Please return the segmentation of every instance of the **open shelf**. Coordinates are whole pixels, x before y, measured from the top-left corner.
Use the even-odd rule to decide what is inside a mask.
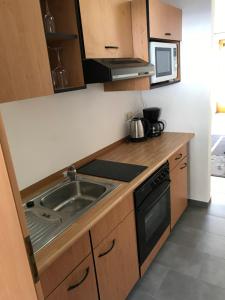
[[[82,85],[84,86],[74,87],[70,87],[60,88],[54,89],[55,94],[56,93],[60,93],[72,91],[83,89],[87,88],[86,87],[86,85]]]
[[[73,40],[78,39],[78,35],[76,34],[69,34],[57,32],[55,33],[46,33],[46,38],[48,41],[55,40]]]
[[[76,5],[76,0],[40,0],[42,11],[43,20],[45,25],[45,17],[48,6],[48,12],[53,16],[55,27],[56,32],[52,33],[47,32],[45,33],[48,50],[50,66],[53,71],[58,65],[57,55],[55,53],[52,48],[62,48],[60,55],[62,65],[66,71],[66,76],[68,81],[68,85],[64,88],[58,88],[54,87],[55,94],[56,93],[66,92],[85,88],[82,63],[80,43],[78,32],[77,15],[78,13]]]
[[[151,85],[151,89],[162,87],[178,83],[180,82],[180,80],[176,80],[174,81],[168,81],[152,84]]]
[[[51,69],[52,71],[57,65],[57,57],[54,51],[51,51],[51,48],[60,47],[62,48],[62,51],[60,55],[62,64],[65,69],[67,73],[68,81],[68,87],[65,87],[65,89],[57,89],[56,87],[55,91],[58,93],[68,89],[82,87],[85,85],[84,82],[83,74],[82,63],[80,56],[80,46],[79,41],[80,40],[77,39],[73,40],[57,40],[48,41],[49,53],[49,57]]]

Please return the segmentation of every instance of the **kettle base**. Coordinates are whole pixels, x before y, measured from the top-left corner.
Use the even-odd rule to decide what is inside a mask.
[[[148,138],[147,137],[139,138],[133,138],[129,136],[128,137],[128,141],[137,143],[146,141]]]

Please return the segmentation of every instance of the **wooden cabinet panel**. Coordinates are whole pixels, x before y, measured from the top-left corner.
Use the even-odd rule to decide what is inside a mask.
[[[0,299],[9,300],[26,299],[33,300],[37,300],[37,297],[28,260],[19,218],[17,212],[14,200],[13,192],[12,190],[7,168],[1,145],[0,146],[0,218],[1,222],[0,231],[0,241],[1,245],[0,250],[0,264],[1,268],[0,291]],[[1,137],[0,142],[2,142]]]
[[[181,160],[187,156],[187,144],[184,145],[179,149],[169,158],[169,162],[170,170],[171,172],[181,161]]]
[[[187,196],[188,198],[187,183],[187,162],[188,164],[187,157],[183,159],[171,173],[171,228],[173,228],[187,207],[188,203]]]
[[[8,0],[0,2],[0,25],[1,29],[0,34],[1,45],[0,50],[0,64],[1,68],[0,77],[1,86],[5,88],[0,88],[0,102],[4,102],[53,94],[53,88],[47,50],[44,33],[39,0],[29,1],[31,0]]]
[[[79,0],[84,43],[86,58],[116,58],[133,57],[133,43],[132,32],[131,9],[131,5],[129,1],[121,0],[115,0],[111,1],[105,0],[98,0],[94,1],[84,0]]]
[[[40,275],[40,278],[44,295],[45,296],[49,295],[72,271],[81,261],[91,253],[91,248],[89,234],[87,233],[75,242],[71,248],[70,248],[63,254],[47,269]]]
[[[111,233],[94,251],[95,262],[100,295],[101,300],[124,300],[139,278],[139,273],[137,251],[135,221],[134,214],[132,211],[119,226],[114,229]]]
[[[176,41],[182,40],[182,10],[173,6],[164,3],[158,0],[151,0],[149,1],[150,33],[150,38],[155,38],[173,40],[178,40]]]
[[[62,283],[47,299],[50,300],[75,300],[73,299],[80,300],[98,300],[97,286],[96,281],[93,260],[92,255],[89,255]]]
[[[149,61],[149,53],[148,30],[146,0],[133,0],[131,3],[132,26],[133,42],[134,58],[138,58],[143,60],[147,62]],[[125,80],[104,83],[104,91],[117,91],[140,90],[150,90],[150,80],[149,76],[144,78],[141,78]]]
[[[122,220],[133,210],[134,210],[133,195],[134,194],[129,194],[117,205],[106,214],[96,225],[91,228],[91,232],[92,244],[94,248],[116,227],[117,227]]]

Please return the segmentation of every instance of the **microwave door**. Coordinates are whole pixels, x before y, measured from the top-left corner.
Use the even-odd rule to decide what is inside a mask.
[[[176,45],[174,44],[152,43],[151,48],[151,58],[152,62],[155,66],[156,73],[152,78],[152,83],[156,83],[171,80],[176,78],[177,76],[177,52]]]
[[[162,48],[158,47],[155,49],[156,63],[156,77],[160,77],[171,76],[172,74],[172,49],[170,48]]]

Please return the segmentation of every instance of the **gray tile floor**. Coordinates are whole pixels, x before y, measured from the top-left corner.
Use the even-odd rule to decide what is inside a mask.
[[[213,204],[208,208],[189,207],[181,219],[175,227],[173,232],[144,276],[137,284],[127,299],[128,300],[225,300],[225,201],[223,205]]]

